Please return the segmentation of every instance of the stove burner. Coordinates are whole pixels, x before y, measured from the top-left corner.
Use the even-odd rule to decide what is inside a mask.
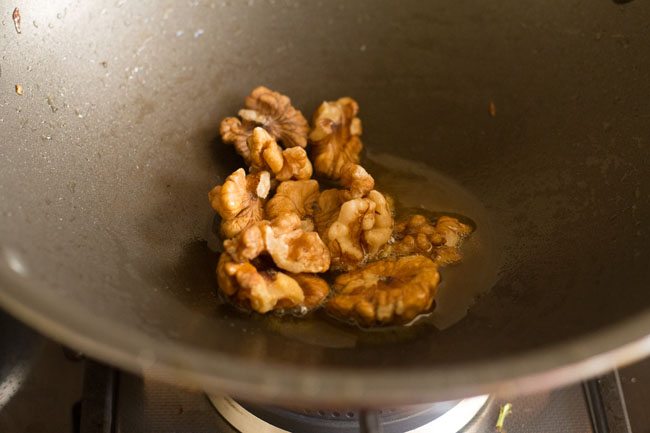
[[[209,396],[211,402],[222,416],[241,433],[286,433],[290,432],[321,433],[359,433],[361,412],[353,410],[332,411],[314,410],[293,410],[238,402],[228,397]],[[468,399],[377,411],[377,417],[383,433],[456,433],[463,429],[477,414],[484,406],[490,396],[484,395]]]

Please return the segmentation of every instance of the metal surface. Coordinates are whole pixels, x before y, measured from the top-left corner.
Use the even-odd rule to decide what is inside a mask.
[[[646,433],[649,426],[643,421],[647,413],[647,409],[641,410],[638,409],[644,401],[647,407],[647,401],[638,398],[631,401],[637,409],[634,419],[636,423],[642,422],[640,429],[638,425],[633,431],[631,424],[630,414],[627,407],[629,402],[624,393],[619,372],[616,370],[600,378],[594,383],[595,389],[602,403],[603,410],[601,416],[603,420],[601,429],[595,433],[606,432],[637,433]]]
[[[335,430],[339,431],[347,429],[356,432],[359,424],[363,424],[364,419],[367,427],[371,429],[370,425],[380,423],[390,430],[391,424],[402,423],[404,427],[411,427],[425,424],[437,418],[446,413],[461,401],[448,401],[431,404],[427,404],[408,407],[358,410],[352,408],[322,409],[288,409],[271,406],[246,403],[238,403],[254,416],[271,422],[280,427],[290,430],[301,430],[295,426],[301,424],[310,424],[315,427],[313,433],[321,433]],[[214,402],[218,397],[210,399]],[[403,428],[403,430],[410,430],[410,428]],[[412,423],[405,421],[411,419]]]
[[[80,432],[85,433],[112,433],[115,431],[114,424],[115,398],[117,390],[116,384],[117,376],[117,371],[110,367],[88,360],[86,362],[84,380],[83,397],[80,404]]]
[[[235,401],[227,397],[221,398],[211,397],[211,402],[222,417],[238,431],[244,433],[249,432],[272,433],[290,433],[290,430],[286,430],[278,427],[268,422],[253,415]]]
[[[620,397],[625,403],[626,412],[629,416],[628,421],[624,424],[631,426],[632,433],[650,433],[650,413],[647,409],[647,402],[650,401],[650,360],[645,361],[620,370],[621,393]],[[610,407],[615,406],[610,403]],[[620,412],[623,411],[621,406]]]
[[[78,424],[75,417],[75,409],[82,393],[83,362],[68,357],[61,346],[47,339],[0,311],[0,433],[72,433],[78,431]]]
[[[410,407],[406,407],[384,410],[370,410],[352,411],[343,409],[335,410],[294,410],[268,406],[263,406],[240,403],[228,397],[210,396],[210,400],[220,414],[232,425],[242,433],[257,432],[279,433],[286,432],[335,433],[458,433],[482,410],[488,400],[489,396],[479,396],[452,402],[442,402]]]
[[[0,134],[0,304],[51,337],[122,368],[248,399],[281,402],[392,405],[454,398],[491,392],[524,392],[573,381],[637,359],[650,353],[650,313],[648,252],[650,101],[649,3],[511,1],[493,2],[327,2],[105,1],[81,2],[41,0],[19,3],[23,29],[17,34],[11,16],[15,4],[0,4]],[[427,326],[402,341],[383,344],[336,334],[330,340],[301,338],[266,320],[234,314],[217,306],[212,258],[205,243],[212,216],[205,193],[238,164],[233,151],[216,141],[219,118],[235,112],[246,93],[260,82],[288,94],[308,116],[321,100],[349,94],[360,101],[366,148],[420,162],[458,181],[485,205],[504,259],[493,288],[476,302],[465,319],[443,332]],[[490,101],[496,106],[496,117],[487,114]]]
[[[383,428],[379,420],[379,415],[377,411],[373,410],[362,410],[359,415],[359,430],[358,428],[359,433],[384,433]]]
[[[507,403],[512,403],[512,413],[504,419],[503,432],[512,433],[600,433],[593,430],[592,423],[586,401],[580,385],[574,385],[556,389],[550,392],[537,393],[512,399],[501,398],[491,400],[487,408],[461,433],[477,433],[496,432],[496,424],[501,407]],[[629,433],[618,430],[613,430],[609,433]]]
[[[594,433],[606,433],[610,431],[607,424],[607,415],[602,396],[598,388],[598,384],[596,380],[591,380],[583,385],[588,406],[592,422]]]
[[[120,376],[116,406],[115,433],[140,433],[144,432],[175,433],[182,431],[198,433],[238,433],[217,412],[205,394],[153,380],[121,372]]]
[[[203,394],[182,389],[148,379],[144,379],[121,373],[118,400],[119,413],[117,417],[117,431],[121,433],[151,431],[162,433],[171,433],[181,431],[189,431],[205,433],[237,433],[234,429],[220,417]],[[465,433],[480,433],[493,432],[501,405],[510,402],[513,406],[513,412],[506,420],[504,425],[508,433],[597,433],[592,430],[590,416],[581,386],[576,384],[550,392],[521,396],[513,399],[497,398],[490,399],[483,410],[460,432]],[[636,407],[643,411],[647,405],[645,401],[639,401]],[[623,430],[611,430],[610,433],[629,433]],[[632,433],[646,433],[641,429]]]

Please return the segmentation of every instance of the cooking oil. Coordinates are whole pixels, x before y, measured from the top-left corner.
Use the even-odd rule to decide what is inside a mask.
[[[252,314],[249,318],[259,326],[288,338],[309,344],[335,348],[353,347],[359,344],[383,344],[416,338],[423,333],[443,331],[464,318],[477,297],[495,284],[501,259],[498,246],[498,227],[480,200],[455,181],[424,164],[401,158],[394,155],[369,152],[361,163],[375,179],[375,188],[393,199],[395,206],[395,220],[398,221],[414,214],[421,214],[434,220],[441,215],[453,216],[472,227],[474,232],[463,242],[461,249],[462,259],[459,263],[440,268],[441,280],[435,299],[435,308],[430,312],[420,316],[407,325],[386,327],[362,328],[334,319],[321,309],[304,317]]]

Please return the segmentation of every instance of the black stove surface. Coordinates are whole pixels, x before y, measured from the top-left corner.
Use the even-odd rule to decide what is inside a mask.
[[[0,311],[0,433],[38,432],[43,433],[165,433],[192,432],[196,433],[237,432],[215,409],[207,395],[118,371],[82,357],[41,336]],[[650,433],[650,359],[594,380],[543,393],[507,400],[492,397],[461,433],[495,432],[500,410],[506,403],[512,404],[512,412],[505,419],[503,432],[515,433]],[[346,416],[334,412],[323,416]],[[377,431],[371,426],[366,426],[366,431]]]
[[[0,433],[27,432],[55,432],[59,433],[74,432],[79,407],[77,403],[81,397],[84,371],[84,361],[59,345],[43,337],[11,318],[0,310]]]

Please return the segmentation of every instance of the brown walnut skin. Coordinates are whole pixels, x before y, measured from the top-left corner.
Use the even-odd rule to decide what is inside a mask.
[[[387,259],[371,263],[364,267],[341,275],[336,278],[333,287],[333,295],[326,305],[326,310],[332,315],[341,319],[353,321],[365,326],[400,324],[408,323],[419,315],[427,312],[431,309],[440,278],[435,263],[424,256],[416,255],[395,259]]]
[[[207,195],[214,210],[218,212],[222,219],[221,224],[221,230],[224,237],[232,238],[251,225],[263,219],[264,200],[270,192],[270,176],[268,172],[262,172],[246,175],[244,169],[239,169],[226,178],[224,183],[213,188]]]
[[[260,127],[256,127],[248,138],[247,142],[250,158],[249,164],[252,172],[264,171],[268,171],[279,181],[284,181],[292,179],[302,180],[311,178],[313,169],[306,152],[302,147],[294,147],[286,149],[282,149],[271,135],[264,129]]]
[[[251,161],[251,156],[247,141],[252,134],[255,127],[262,127],[276,140],[280,141],[285,148],[297,147],[305,148],[307,144],[307,139],[309,132],[309,125],[301,112],[293,107],[288,97],[263,86],[258,86],[245,98],[245,108],[239,111],[240,118],[234,117],[227,117],[220,123],[220,132],[223,142],[234,146],[236,151],[243,157],[248,165]]]
[[[343,168],[348,163],[358,164],[360,159],[360,153],[363,147],[360,137],[362,131],[361,122],[357,115],[359,108],[357,103],[352,98],[344,97],[335,101],[323,102],[315,112],[313,118],[313,128],[309,136],[311,144],[311,158],[316,173],[333,180],[340,180]]]
[[[320,307],[329,293],[329,285],[321,278],[314,274],[297,274],[285,273],[263,266],[259,270],[252,262],[235,262],[228,253],[222,253],[216,271],[218,283],[221,291],[232,302],[241,307],[255,311],[263,314],[275,310],[300,309],[303,313]]]
[[[460,247],[463,241],[472,231],[471,227],[450,216],[440,216],[434,223],[422,215],[414,215],[396,224],[393,234],[394,241],[383,249],[380,253],[381,257],[398,256],[404,256],[414,254],[421,254],[429,256],[437,263],[441,265],[453,264],[461,260]]]

